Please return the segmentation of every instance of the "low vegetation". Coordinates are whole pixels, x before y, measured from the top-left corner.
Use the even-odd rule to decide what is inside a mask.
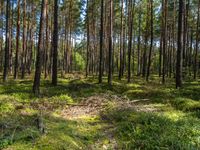
[[[127,149],[190,149],[200,149],[200,105],[199,98],[200,89],[198,81],[194,82],[188,81],[184,83],[184,88],[177,90],[172,83],[161,85],[157,79],[157,77],[153,77],[149,83],[143,82],[141,78],[135,79],[135,83],[125,84],[124,80],[119,81],[114,79],[113,86],[108,86],[105,78],[103,84],[99,85],[95,77],[90,77],[86,79],[79,76],[73,79],[70,75],[62,79],[60,78],[56,87],[52,86],[49,80],[42,80],[40,97],[35,97],[32,93],[32,79],[18,80],[9,80],[9,82],[0,84],[0,149],[53,149]]]

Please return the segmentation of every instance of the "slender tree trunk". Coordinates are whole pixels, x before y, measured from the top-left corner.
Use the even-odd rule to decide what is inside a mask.
[[[5,45],[5,54],[4,52],[5,56],[4,61],[4,66],[3,79],[4,83],[7,79],[9,66],[9,50],[10,52],[9,47],[9,38],[10,40],[9,28],[10,12],[10,0],[7,0],[6,11],[6,35],[5,40],[6,38]]]
[[[58,49],[57,51],[58,45],[58,0],[54,0],[54,26],[53,39],[52,43],[53,53],[53,61],[52,76],[52,83],[55,87],[57,84],[57,65]]]
[[[123,68],[123,9],[124,5],[123,1],[125,0],[121,0],[121,24],[120,39],[120,62],[119,75],[119,79],[120,81],[122,76],[123,72],[122,74]]]
[[[41,68],[42,64],[41,63],[42,61],[43,47],[42,41],[43,37],[44,25],[44,21],[46,18],[46,6],[47,0],[42,0],[41,9],[40,25],[39,32],[38,46],[37,53],[36,66],[35,75],[33,87],[33,92],[35,95],[39,95],[40,77],[41,79]]]
[[[139,21],[138,38],[138,49],[137,47],[138,51],[138,59],[137,64],[138,62],[137,66],[138,64],[137,71],[137,75],[140,76],[141,72],[141,57],[140,50],[141,52],[140,48],[141,42],[141,36],[140,38],[141,34],[141,5],[140,7],[139,10],[140,8],[139,14],[139,19],[138,17]]]
[[[100,37],[100,53],[99,68],[99,83],[102,83],[102,72],[103,60],[102,62],[103,56],[103,36],[104,24],[103,20],[104,12],[104,0],[101,0],[101,22]]]
[[[161,27],[160,34],[161,32],[160,39],[160,43],[159,58],[159,77],[161,77],[162,73],[162,66],[163,62],[162,64],[163,60],[162,62],[163,48],[163,44],[164,30],[164,15],[165,17],[164,13],[164,9],[165,5],[164,7],[165,0],[162,0],[162,11],[161,20],[161,24],[160,29]]]
[[[132,0],[129,0],[129,36],[128,51],[128,83],[130,83],[131,73],[131,56],[132,42],[133,27],[133,9],[132,11],[133,7]]]
[[[164,0],[164,24],[163,29],[164,27],[163,36],[163,61],[162,76],[162,81],[163,85],[165,83],[166,69],[166,58],[167,54],[166,56],[167,42],[167,10],[168,0]]]
[[[145,34],[145,38],[144,42],[145,46],[144,45],[143,60],[143,64],[142,77],[146,77],[147,67],[147,50],[148,44],[149,30],[149,0],[147,3],[147,8],[146,21]]]
[[[109,63],[108,78],[108,83],[111,87],[112,83],[112,61],[113,57],[112,59],[113,48],[112,43],[113,45],[113,0],[110,0],[110,4],[109,15],[110,15],[109,22]]]
[[[89,70],[89,56],[90,42],[90,34],[89,19],[89,1],[87,0],[87,51],[86,66],[86,78],[88,76]]]
[[[153,18],[154,20],[153,15],[153,0],[149,0],[151,1],[150,5],[151,11],[151,41],[149,53],[149,59],[148,57],[149,62],[148,60],[147,74],[146,78],[147,82],[149,80],[150,70],[152,53],[153,45],[153,37],[154,39],[153,35],[154,37],[153,32],[153,28],[154,30],[153,25]]]
[[[175,79],[175,75],[176,61],[176,40],[177,42],[176,34],[176,30],[175,32],[176,28],[176,0],[174,0],[173,17],[174,15],[173,20],[173,28],[172,33],[173,31],[172,35],[173,33],[173,61],[172,59],[173,66],[172,64],[173,70],[172,68],[174,76]]]
[[[3,31],[0,32],[1,36],[0,37],[0,59],[1,57],[0,62],[0,72],[2,72],[2,50],[3,52],[2,45],[3,45],[2,34]],[[2,5],[3,5],[0,1],[0,15],[2,15]],[[2,30],[3,27],[1,27],[1,31]]]
[[[192,63],[192,59],[193,45],[193,32],[191,27],[190,31],[191,29],[190,34],[190,42],[189,55],[189,76],[191,76],[191,71]]]
[[[10,36],[9,43],[9,51],[10,49],[9,55],[10,53],[9,58],[9,71],[12,76],[13,71],[12,67],[13,69],[13,62],[12,58],[13,50],[13,30],[12,32],[13,26],[13,17],[14,13],[13,15],[14,11],[13,13],[14,6],[13,2],[10,10],[11,18],[9,26],[10,32],[9,30],[10,34],[9,32]]]
[[[30,32],[29,30],[30,34],[29,36],[30,40],[29,50],[28,63],[27,65],[28,69],[27,67],[29,75],[31,74],[31,72],[33,60],[34,41],[33,36],[34,38],[34,26],[35,12],[36,8],[35,10],[34,5],[32,5],[31,10],[32,11],[31,16],[31,21],[30,30],[29,28]]]
[[[48,5],[47,3],[46,10],[46,39],[45,54],[44,64],[45,62],[44,66],[46,67],[44,67],[45,75],[45,80],[47,78],[48,74],[48,66],[47,68],[48,64],[48,59],[49,45],[49,35],[48,28],[49,30],[48,25]]]
[[[183,8],[184,4],[183,0],[179,0],[179,8],[178,23],[178,36],[177,47],[178,45],[177,50],[177,58],[176,73],[176,88],[180,88],[182,85],[182,60],[183,44]]]
[[[197,18],[196,33],[196,42],[195,51],[194,66],[194,79],[196,79],[198,67],[198,51],[199,37],[199,26],[200,22],[199,24],[200,14],[200,0],[199,0],[198,8],[198,12],[197,16],[198,14]]]
[[[25,75],[25,61],[26,57],[25,59],[26,47],[26,36],[27,32],[26,29],[27,31],[26,20],[26,0],[22,1],[24,2],[23,5],[24,9],[23,7],[23,46],[22,59],[21,72],[22,70],[21,78],[24,79]]]

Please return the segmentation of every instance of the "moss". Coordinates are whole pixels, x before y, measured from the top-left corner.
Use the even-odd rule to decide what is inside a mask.
[[[112,149],[111,140],[108,134],[113,136],[117,141],[118,149],[200,149],[200,112],[200,88],[197,82],[189,82],[184,83],[184,88],[177,90],[171,80],[165,85],[161,85],[157,76],[153,76],[147,84],[143,79],[135,78],[133,83],[127,84],[124,77],[120,82],[115,75],[112,88],[106,84],[107,79],[103,77],[103,84],[99,85],[97,77],[80,78],[76,78],[72,75],[69,75],[64,78],[58,80],[58,87],[51,86],[50,79],[42,80],[41,87],[41,97],[35,97],[32,93],[32,79],[18,80],[10,80],[7,84],[1,83],[0,86],[0,149],[4,148],[13,149],[45,149],[49,150],[60,149],[103,149],[103,146]],[[133,109],[129,108],[122,109],[112,100],[108,96],[106,108],[101,114],[94,117],[83,116],[82,118],[71,120],[65,118],[60,113],[65,106],[64,103],[78,103],[82,100],[87,100],[88,97],[104,93],[108,95],[122,96],[131,101],[136,105],[133,100],[138,100],[142,102],[139,106],[143,108],[137,112]],[[44,121],[46,132],[43,136],[40,134],[36,123],[37,113],[39,112],[37,104],[46,104],[44,112]],[[148,111],[147,107],[154,108],[152,111]],[[140,99],[148,99],[149,101],[143,101]],[[47,110],[55,105],[59,105]],[[15,106],[20,106],[19,109]]]

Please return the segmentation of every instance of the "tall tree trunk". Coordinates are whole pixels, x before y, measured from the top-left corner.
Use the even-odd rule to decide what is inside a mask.
[[[89,56],[90,42],[90,34],[89,19],[89,0],[87,0],[87,54],[86,58],[87,56],[86,61],[86,78],[88,76],[89,70]]]
[[[179,0],[179,8],[178,23],[178,34],[177,49],[177,58],[176,73],[176,88],[180,88],[182,85],[182,60],[183,44],[183,9],[184,3],[183,1],[185,0]]]
[[[191,27],[190,32],[190,42],[189,55],[189,76],[191,76],[191,71],[192,73],[191,69],[192,65],[192,59],[193,45],[193,31]]]
[[[146,21],[145,34],[144,41],[145,47],[144,45],[143,60],[143,64],[142,73],[142,77],[146,77],[147,65],[147,50],[148,44],[149,30],[149,0],[148,0],[147,4],[147,8]]]
[[[175,72],[176,64],[176,40],[177,42],[176,34],[177,36],[176,31],[176,19],[177,21],[176,16],[176,10],[177,6],[176,8],[176,1],[178,0],[174,0],[173,17],[174,15],[173,20],[173,31],[172,29],[173,36],[173,61],[172,59],[173,66],[172,64],[173,69],[172,69],[174,74],[174,78],[175,78],[175,74],[176,70]]]
[[[159,77],[161,77],[162,73],[162,62],[163,48],[163,43],[164,29],[164,6],[165,0],[162,0],[162,13],[161,18],[160,33],[161,33],[160,36],[160,42],[159,57]]]
[[[153,45],[153,37],[154,39],[153,35],[154,37],[153,32],[153,28],[154,30],[153,25],[153,18],[154,20],[153,15],[153,0],[149,0],[151,1],[150,5],[151,11],[151,41],[149,53],[148,63],[147,72],[146,80],[148,81],[149,80],[150,70],[152,53]]]
[[[12,76],[13,68],[12,70],[13,64],[12,56],[13,52],[13,33],[12,29],[13,27],[13,18],[14,12],[13,13],[14,6],[13,2],[10,10],[11,18],[9,26],[10,32],[9,30],[10,34],[9,32],[10,36],[9,43],[9,51],[10,49],[9,55],[10,53],[9,58],[9,71]]]
[[[10,0],[7,0],[6,11],[6,35],[5,39],[6,37],[5,46],[5,54],[4,52],[5,56],[4,61],[4,66],[3,79],[4,83],[7,79],[9,66],[9,50],[10,52],[9,47],[9,41],[10,39],[9,28],[10,12]]]
[[[165,78],[166,74],[165,76],[166,72],[166,58],[167,54],[166,56],[167,44],[167,6],[168,8],[167,4],[168,6],[168,0],[164,0],[164,18],[163,18],[164,20],[163,31],[164,29],[163,34],[163,61],[162,76],[162,81],[163,85],[165,82]]]
[[[104,0],[101,0],[101,22],[100,37],[100,52],[99,67],[99,83],[102,83],[102,72],[103,60],[102,62],[103,56],[103,36],[104,24],[103,20],[104,12]]]
[[[139,76],[141,73],[141,53],[140,55],[141,51],[140,49],[141,41],[141,36],[140,38],[141,34],[141,12],[142,14],[141,9],[141,3],[139,7],[140,7],[139,10],[140,8],[139,13],[139,19],[138,17],[139,23],[138,36],[138,38],[137,42],[138,40],[138,45],[137,50],[138,48],[137,52],[138,50],[138,59],[137,64],[138,62],[137,66],[138,64],[137,69],[137,75]]]
[[[112,43],[113,45],[112,41],[113,43],[113,0],[110,0],[110,3],[109,16],[110,14],[109,19],[109,63],[108,78],[108,83],[111,87],[112,83],[112,61],[113,57],[112,59],[113,48]]]
[[[42,0],[41,9],[40,25],[39,32],[38,46],[37,53],[36,66],[35,75],[33,87],[33,92],[35,95],[39,95],[40,77],[41,79],[41,68],[42,64],[41,63],[42,61],[43,47],[42,41],[43,37],[44,25],[44,21],[46,18],[46,6],[47,0]]]
[[[29,52],[28,61],[28,65],[27,63],[28,69],[27,67],[29,75],[31,74],[32,64],[33,55],[34,41],[33,36],[34,38],[34,26],[35,12],[36,8],[35,10],[34,5],[32,5],[31,10],[32,11],[31,16],[31,23],[29,31],[30,29],[29,33],[30,32],[29,38],[30,38]]]
[[[133,0],[129,0],[129,36],[128,51],[128,83],[130,83],[131,73],[131,56],[132,42],[133,27],[133,8],[132,4],[133,6],[132,1]]]
[[[26,57],[25,59],[26,54],[25,56],[26,50],[26,36],[27,32],[26,29],[27,31],[26,20],[26,0],[22,1],[24,2],[23,5],[23,48],[22,57],[22,61],[21,72],[22,70],[21,78],[24,79],[25,75],[25,61]]]
[[[49,57],[48,59],[49,45],[49,33],[48,28],[49,30],[48,25],[48,3],[46,7],[46,12],[47,16],[46,17],[46,41],[45,52],[44,56],[45,54],[44,64],[45,78],[46,79],[48,75],[48,66],[47,68],[48,64],[48,61]]]
[[[199,37],[199,26],[200,22],[199,24],[200,14],[200,0],[199,0],[198,8],[198,12],[197,16],[198,14],[197,18],[196,33],[196,42],[195,51],[194,66],[194,79],[196,79],[198,67],[198,51]]]
[[[119,75],[119,79],[120,81],[122,76],[123,72],[122,74],[123,68],[123,9],[124,5],[123,1],[125,0],[121,0],[121,24],[120,39],[120,62]]]
[[[58,45],[58,0],[54,0],[54,26],[53,39],[52,43],[53,53],[53,61],[52,76],[52,83],[55,87],[57,84],[57,65],[58,49],[57,51]]]

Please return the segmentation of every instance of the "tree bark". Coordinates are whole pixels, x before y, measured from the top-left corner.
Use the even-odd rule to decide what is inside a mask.
[[[133,26],[133,7],[132,0],[129,0],[129,36],[128,51],[128,83],[130,83],[131,73],[131,57],[132,43]]]
[[[119,75],[119,79],[120,81],[122,76],[123,72],[122,74],[123,68],[123,9],[124,5],[123,1],[125,0],[121,0],[121,24],[120,39],[120,60]]]
[[[103,36],[104,24],[103,20],[104,12],[104,0],[101,0],[101,22],[100,37],[100,52],[99,56],[100,54],[99,65],[99,83],[102,83],[102,72],[103,60],[102,62],[103,56]]]
[[[151,41],[149,53],[149,59],[148,57],[149,62],[148,60],[147,74],[146,79],[148,82],[150,73],[151,61],[151,56],[152,58],[151,54],[152,56],[153,42],[153,37],[154,39],[153,35],[154,37],[153,32],[153,28],[154,30],[153,25],[153,18],[154,20],[153,15],[153,0],[149,0],[151,1],[150,5],[151,11]]]
[[[39,89],[40,84],[41,72],[41,68],[42,64],[41,63],[42,61],[43,47],[42,41],[43,37],[44,25],[44,21],[46,18],[46,6],[47,0],[42,0],[41,9],[40,25],[39,32],[38,47],[37,52],[36,67],[34,81],[33,88],[33,92],[35,95],[39,95],[40,90]]]
[[[57,51],[58,45],[58,0],[54,0],[54,26],[53,39],[52,43],[53,53],[53,61],[52,76],[52,83],[55,87],[57,84],[57,65],[58,49]]]
[[[109,19],[109,63],[108,78],[108,83],[111,87],[112,83],[112,61],[113,57],[112,59],[113,48],[112,43],[113,45],[112,41],[113,43],[113,0],[110,0],[109,4],[110,2],[109,16],[110,14]]]
[[[199,23],[200,15],[200,0],[199,0],[198,8],[198,12],[197,16],[198,14],[197,18],[196,33],[196,41],[195,50],[194,65],[194,79],[196,79],[198,67],[198,51],[199,37],[199,27],[200,21]]]
[[[177,58],[176,73],[176,88],[180,88],[182,85],[182,60],[183,44],[183,8],[184,4],[183,0],[179,0],[179,8],[178,23],[178,36],[177,47],[178,45],[177,50]]]
[[[10,12],[10,0],[7,0],[6,11],[6,35],[5,40],[6,38],[5,45],[5,51],[4,56],[5,54],[4,66],[3,79],[4,83],[7,79],[9,66],[9,50],[10,52],[9,47],[9,41],[10,39],[9,28]]]
[[[25,75],[25,61],[26,57],[25,59],[26,54],[25,56],[26,50],[26,45],[27,47],[26,42],[26,36],[27,32],[26,29],[27,31],[26,20],[26,0],[22,1],[24,2],[23,5],[23,44],[22,59],[21,71],[22,75],[21,73],[21,78],[24,79]]]
[[[86,78],[88,76],[89,72],[89,56],[90,42],[90,34],[89,19],[89,1],[87,0],[87,54],[86,58],[87,56],[86,61]]]
[[[163,31],[164,29],[163,34],[163,61],[162,76],[162,81],[163,85],[165,83],[166,69],[166,58],[167,54],[166,56],[167,44],[167,10],[168,0],[164,0],[164,18],[163,18],[164,20]]]
[[[139,23],[138,35],[138,39],[137,42],[138,40],[138,45],[137,49],[138,53],[138,59],[137,64],[138,62],[137,66],[138,64],[137,69],[137,75],[140,76],[141,72],[141,52],[140,48],[141,42],[141,36],[140,38],[141,34],[141,5],[140,7],[139,10],[140,8],[139,15],[139,19],[138,17]]]

